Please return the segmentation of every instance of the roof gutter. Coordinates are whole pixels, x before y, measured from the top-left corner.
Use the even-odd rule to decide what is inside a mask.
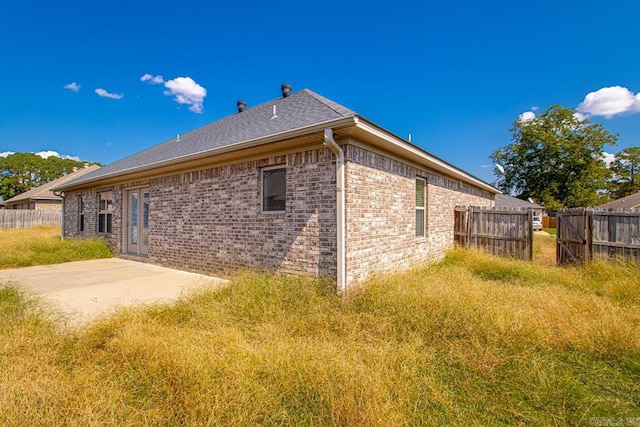
[[[336,185],[337,207],[336,213],[337,233],[337,293],[341,295],[346,292],[346,244],[345,227],[346,223],[345,194],[344,188],[345,184],[345,161],[344,152],[341,147],[337,144],[333,136],[333,130],[327,127],[324,131],[324,146],[330,149],[336,156]]]
[[[63,184],[54,188],[53,190],[66,190],[109,178],[113,178],[133,173],[143,172],[169,165],[182,162],[186,162],[224,153],[253,147],[279,141],[285,139],[289,139],[309,134],[314,132],[321,131],[328,127],[334,128],[352,125],[357,122],[357,118],[353,116],[334,119],[308,126],[274,134],[225,146],[188,155],[168,159],[140,166],[105,174],[91,179],[75,182],[71,181],[70,184]]]
[[[356,117],[356,127],[369,133],[397,147],[427,163],[429,167],[447,175],[461,180],[494,194],[501,194],[501,191],[479,179],[448,163],[431,154],[411,143],[406,142],[401,138],[382,128],[360,117]]]

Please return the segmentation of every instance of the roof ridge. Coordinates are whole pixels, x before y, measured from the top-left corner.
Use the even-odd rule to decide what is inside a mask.
[[[349,116],[358,115],[354,111],[316,93],[309,89],[305,88],[300,92],[304,92],[311,96],[326,106],[342,116]]]
[[[277,102],[286,101],[287,99],[299,96],[299,94],[304,92],[310,95],[323,104],[331,109],[341,115],[343,114],[330,105],[328,104],[333,104],[338,107],[355,114],[354,112],[315,93],[308,89],[303,89],[292,93],[287,97],[282,96],[265,101],[252,106],[247,106],[245,111],[232,113],[214,120],[199,127],[188,131],[184,134],[180,134],[181,137],[186,137],[190,134],[195,133],[224,121],[232,120],[239,114],[254,111],[261,107],[272,105]],[[159,145],[168,142],[174,141],[177,137],[173,137],[172,137],[155,145]],[[152,147],[148,147],[140,151],[145,151]]]

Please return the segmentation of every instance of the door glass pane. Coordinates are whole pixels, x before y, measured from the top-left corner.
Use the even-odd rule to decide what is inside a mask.
[[[138,244],[138,193],[130,193],[129,207],[130,215],[129,219],[130,227],[130,244]]]
[[[147,246],[149,237],[149,193],[145,191],[142,196],[143,200],[143,245]]]

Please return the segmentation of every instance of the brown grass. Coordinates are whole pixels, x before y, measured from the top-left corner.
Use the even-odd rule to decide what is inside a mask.
[[[623,263],[599,264],[584,268],[563,268],[491,257],[481,253],[455,250],[439,263],[408,272],[374,278],[345,298],[336,297],[322,281],[254,275],[239,276],[230,287],[191,294],[174,304],[124,310],[78,331],[64,331],[37,303],[12,286],[0,289],[0,422],[9,425],[404,425],[588,425],[594,417],[640,417],[640,268]]]
[[[2,249],[0,253],[0,269],[24,267],[38,265],[56,264],[64,262],[112,257],[112,255],[105,241],[100,239],[87,239],[83,240],[69,239],[62,240],[60,236],[60,227],[54,226],[39,226],[34,228],[16,229],[0,229],[0,242],[2,242]]]

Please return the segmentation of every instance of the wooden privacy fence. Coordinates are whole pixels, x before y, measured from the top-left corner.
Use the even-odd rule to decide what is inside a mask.
[[[557,216],[557,237],[556,242],[557,264],[581,264],[591,261],[594,256],[630,258],[640,263],[640,210],[622,209],[615,209],[603,210],[578,208],[558,211]]]
[[[42,225],[61,225],[61,211],[57,210],[35,210],[5,209],[0,211],[0,229],[27,228]]]
[[[586,209],[579,208],[573,209],[565,209],[557,212],[556,217],[557,221],[556,234],[556,260],[559,265],[568,263],[581,264],[592,257],[592,224],[589,213]]]
[[[533,226],[532,222],[533,214],[532,209],[515,210],[480,207],[469,207],[459,206],[455,208],[454,225],[454,241],[464,247],[482,248],[492,254],[523,259],[532,260],[533,256]]]

